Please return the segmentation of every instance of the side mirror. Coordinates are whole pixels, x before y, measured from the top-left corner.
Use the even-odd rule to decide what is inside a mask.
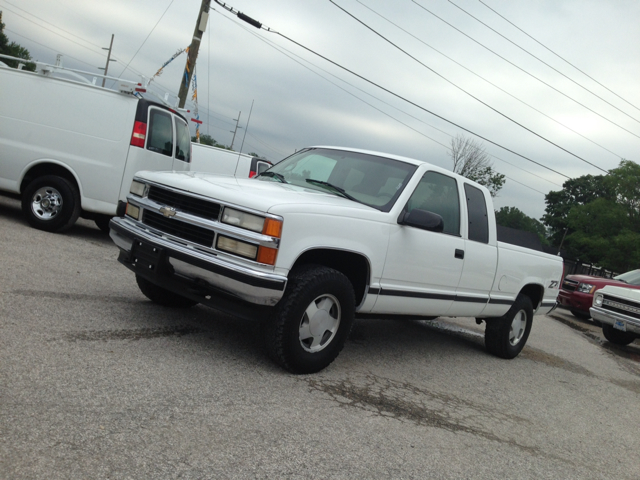
[[[398,220],[398,224],[407,225],[413,227],[435,232],[442,232],[444,228],[444,222],[442,217],[435,213],[426,210],[414,209],[409,212],[403,212]]]

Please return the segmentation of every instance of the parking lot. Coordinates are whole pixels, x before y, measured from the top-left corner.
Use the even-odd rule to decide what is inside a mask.
[[[51,234],[28,228],[16,200],[0,197],[0,430],[0,479],[273,478],[452,478],[496,479],[558,478],[640,479],[640,343],[621,348],[607,343],[591,321],[579,321],[563,310],[535,318],[530,340],[520,356],[509,362],[485,353],[481,327],[471,319],[439,319],[433,322],[357,321],[343,352],[329,368],[315,375],[294,376],[273,365],[261,350],[258,324],[234,319],[199,305],[189,310],[170,310],[150,303],[138,290],[133,274],[117,262],[117,248],[91,222],[81,221],[66,234]]]

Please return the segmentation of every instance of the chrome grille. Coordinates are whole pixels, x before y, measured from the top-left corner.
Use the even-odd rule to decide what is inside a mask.
[[[571,291],[575,291],[579,283],[579,282],[571,280],[565,279],[562,285],[562,289],[564,290]]]
[[[212,247],[215,235],[213,231],[178,220],[172,218],[168,218],[154,212],[144,210],[142,220],[144,224],[157,229],[165,233],[185,240],[194,243],[208,247]]]
[[[640,304],[638,303],[623,299],[611,297],[605,294],[603,301],[602,307],[601,308],[635,318],[640,319]]]
[[[195,197],[175,192],[171,190],[167,190],[156,186],[151,186],[148,194],[148,198],[159,203],[175,208],[177,210],[199,216],[206,219],[217,220],[221,209],[220,204]]]

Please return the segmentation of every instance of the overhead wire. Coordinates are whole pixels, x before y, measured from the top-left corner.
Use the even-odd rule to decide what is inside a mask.
[[[450,23],[445,20],[414,0],[410,1],[415,4],[432,15],[451,27],[477,44],[500,58],[514,67],[560,94],[593,113],[601,118],[632,135],[640,139],[640,136],[625,128],[578,101],[534,75],[504,57],[475,39]]]
[[[307,60],[279,45],[255,33],[238,23],[234,22],[238,26],[243,29],[256,38],[310,71],[321,78],[391,119],[443,147],[448,150],[451,148],[448,145],[436,140],[386,112],[356,95],[303,64],[295,58],[308,63],[318,69],[355,89],[400,112],[419,122],[424,124],[452,138],[454,137],[447,132],[434,126],[415,116],[410,114],[387,102],[375,96],[322,68],[313,64]],[[550,183],[556,186],[560,187],[562,186],[546,178],[542,177],[519,166],[511,163],[495,155],[489,153],[490,156],[504,163]],[[543,193],[523,183],[522,185],[539,193]],[[506,175],[506,178],[517,183],[521,183]],[[222,16],[227,20],[232,21],[230,18]]]
[[[218,0],[213,0],[218,4],[239,18],[261,29],[279,36],[341,69],[382,90],[395,97],[407,103],[471,134],[519,157],[524,159],[552,172],[569,179],[570,177],[562,173],[498,143],[448,119],[406,98],[350,69],[307,47],[287,36],[281,33],[264,26],[259,22],[256,21]]]
[[[545,65],[553,70],[557,73],[591,94],[620,112],[636,122],[640,124],[640,121],[622,110],[597,94],[593,92],[562,72],[510,39],[473,15],[466,10],[455,3],[451,0],[446,0],[451,4],[466,14],[510,43]]]
[[[497,85],[444,53],[389,19],[361,1],[362,0],[354,0],[358,3],[387,22],[394,26],[429,48],[446,58],[475,76],[519,102],[566,129],[570,131],[608,152],[619,159],[623,157],[577,131],[541,111]]]
[[[482,4],[497,15],[544,48],[557,57],[602,87],[634,108],[640,111],[640,108],[639,108],[600,82],[560,55],[556,52],[545,45],[511,21],[481,0],[477,0]]]
[[[546,142],[558,148],[580,160],[603,172],[607,173],[608,171],[583,158],[541,135],[505,114],[469,92],[453,82],[435,70],[424,63],[371,27],[363,21],[339,5],[333,0],[328,1],[348,15],[366,28],[427,69],[451,85],[485,106],[506,119],[536,136]]]

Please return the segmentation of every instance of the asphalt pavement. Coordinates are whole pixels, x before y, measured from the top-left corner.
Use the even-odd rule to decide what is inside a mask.
[[[91,222],[81,221],[66,234],[50,234],[29,228],[22,218],[18,201],[0,198],[0,479],[277,479],[281,478],[306,479],[640,479],[640,344],[617,348],[604,340],[597,326],[561,311],[535,318],[530,340],[520,356],[510,362],[485,353],[482,330],[472,319],[438,319],[432,322],[396,321],[357,321],[343,352],[329,368],[315,375],[293,376],[271,363],[263,353],[257,323],[237,320],[201,306],[185,310],[166,309],[149,302],[138,290],[132,273],[117,263],[117,248]]]

